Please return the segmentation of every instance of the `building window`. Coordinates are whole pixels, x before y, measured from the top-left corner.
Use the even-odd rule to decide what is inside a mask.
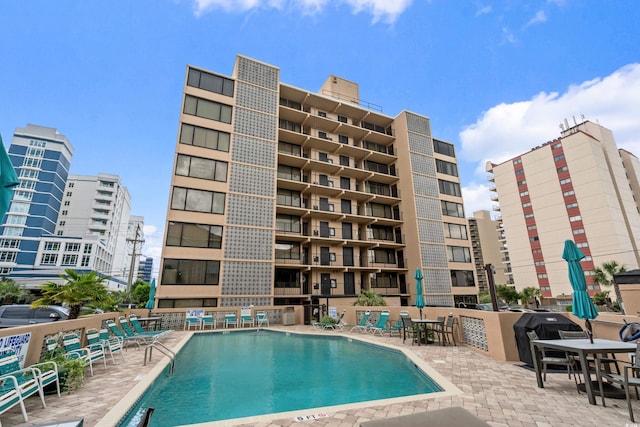
[[[522,204],[523,209],[524,208],[529,207],[533,204],[530,202],[526,202]]]
[[[220,214],[224,214],[225,202],[225,193],[216,192],[178,187],[174,187],[172,192],[171,209],[198,212]]]
[[[472,271],[456,270],[451,270],[451,278],[452,286],[457,287],[474,287],[475,285],[474,276]]]
[[[337,118],[338,121],[343,123],[347,123],[348,122],[348,118],[344,116],[340,115],[338,115]]]
[[[514,159],[513,162],[514,165],[520,164],[522,163],[522,159],[520,158],[516,159]]]
[[[458,175],[458,169],[456,164],[454,163],[448,162],[438,159],[436,159],[436,166],[437,172],[457,177]]]
[[[81,263],[80,266],[83,267],[88,267],[90,262],[90,256],[88,255],[83,255],[81,259]]]
[[[190,145],[206,148],[219,151],[228,152],[230,143],[230,134],[225,132],[204,128],[183,123],[181,126],[180,139],[180,143]]]
[[[578,207],[578,203],[574,202],[574,203],[567,204],[566,207],[568,209],[576,208]]]
[[[563,196],[570,196],[575,194],[574,190],[571,190],[563,192]]]
[[[56,265],[58,256],[58,254],[54,254],[44,253],[42,255],[40,264],[45,265]]]
[[[91,254],[92,252],[93,245],[91,244],[85,244],[83,252],[85,254]]]
[[[521,198],[522,197],[529,195],[529,192],[528,191],[524,191],[519,193]]]
[[[571,179],[569,178],[564,179],[560,180],[560,183],[561,185],[570,183],[571,181]]]
[[[397,274],[389,272],[383,272],[381,273],[370,273],[370,282],[372,288],[398,288],[397,281]]]
[[[529,230],[533,230],[537,229],[537,226],[535,225],[531,225],[526,228]]]
[[[529,213],[524,215],[525,219],[532,218],[534,217],[534,214],[533,213]]]
[[[576,245],[578,248],[582,248],[590,246],[588,244],[588,242],[578,242],[580,243],[576,243]]]
[[[447,246],[448,260],[450,262],[471,262],[470,249],[467,247]]]
[[[464,218],[464,208],[462,204],[448,201],[441,201],[442,215],[455,217]]]
[[[455,149],[454,145],[446,142],[435,139],[433,139],[433,143],[434,149],[435,152],[441,154],[451,157],[456,157],[455,154]]]
[[[524,174],[524,170],[522,169],[516,169],[515,171],[515,175],[520,175]]]
[[[295,216],[283,214],[277,214],[276,219],[276,229],[278,232],[282,232],[301,233],[301,222],[299,216]]]
[[[11,263],[15,262],[17,254],[17,252],[1,251],[0,254],[0,262],[7,262]]]
[[[548,278],[548,275],[545,273],[539,273],[541,274],[537,274],[537,276],[539,279],[543,279]]]
[[[73,266],[77,265],[78,257],[78,255],[72,254],[64,254],[62,258],[61,266]]]
[[[232,97],[234,93],[234,81],[230,79],[200,71],[195,69],[189,68],[187,81],[187,85],[215,93],[221,94],[227,96]]]
[[[170,221],[168,227],[166,246],[194,247],[220,249],[221,247],[223,227],[217,225],[199,224],[176,222]]]
[[[445,237],[449,238],[456,239],[468,240],[466,225],[449,223],[444,223]]]
[[[349,138],[347,136],[343,135],[339,135],[338,137],[338,141],[343,144],[349,144]]]
[[[375,225],[368,225],[367,228],[367,238],[370,240],[379,240],[394,241],[394,234],[393,227],[389,226]]]
[[[79,252],[80,250],[80,243],[66,243],[65,246],[65,252]]]
[[[557,143],[552,145],[551,148],[553,149],[557,149],[561,147],[562,147],[562,146],[561,142],[559,142]]]
[[[580,221],[581,220],[581,216],[579,215],[575,215],[577,216],[572,216],[569,218],[570,222]]]
[[[528,239],[532,242],[539,241],[539,236],[533,236]]]
[[[532,252],[532,254],[540,254],[542,253],[542,249],[536,248],[538,249],[533,249]]]
[[[162,285],[218,285],[219,281],[220,261],[206,260],[171,259],[165,259],[162,274]]]
[[[395,265],[396,261],[395,250],[391,249],[378,248],[374,249],[369,249],[369,261],[373,263],[391,264]]]
[[[391,206],[377,203],[367,203],[367,215],[369,216],[381,218],[385,218],[392,219],[392,211]]]
[[[554,161],[558,161],[564,159],[564,154],[561,154],[554,156]]]
[[[189,95],[185,95],[184,109],[183,113],[225,123],[231,123],[232,112],[232,108],[231,106],[195,97]]]
[[[527,181],[525,180],[520,180],[522,181],[518,181],[517,184],[519,186],[521,186],[526,185]]]
[[[537,261],[533,264],[536,266],[544,266],[545,264],[545,262],[543,261]]]
[[[581,228],[579,229],[572,230],[572,233],[575,235],[585,234],[585,230]]]
[[[73,193],[70,191],[66,193],[66,197],[71,197]]]
[[[301,256],[300,243],[298,242],[280,241],[276,241],[275,246],[275,259],[280,260],[300,260]]]
[[[564,172],[568,170],[568,168],[565,164],[565,166],[559,167],[557,168],[557,172],[559,173]]]
[[[66,222],[64,220],[59,222],[59,226],[65,226]]]
[[[280,205],[290,206],[297,207],[301,207],[301,199],[299,191],[290,190],[278,188],[277,193],[277,204]]]
[[[179,176],[185,176],[221,182],[226,182],[227,176],[228,163],[226,162],[178,154],[176,165],[175,174]]]
[[[440,193],[459,197],[461,196],[461,191],[460,184],[452,182],[438,179]]]

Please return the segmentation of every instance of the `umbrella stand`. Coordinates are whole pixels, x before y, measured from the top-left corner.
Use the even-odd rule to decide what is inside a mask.
[[[587,331],[587,333],[591,343],[593,344],[593,334],[592,325],[589,318],[585,320],[585,324]]]

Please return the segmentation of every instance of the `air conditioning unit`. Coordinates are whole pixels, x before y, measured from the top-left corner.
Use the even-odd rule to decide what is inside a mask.
[[[313,233],[314,236],[318,236],[319,233],[318,230],[314,230]]]
[[[318,210],[318,208],[319,210],[318,205],[313,205],[313,209],[316,210]]]

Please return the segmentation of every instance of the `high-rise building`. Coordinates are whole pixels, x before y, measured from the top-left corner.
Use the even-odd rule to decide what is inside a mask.
[[[429,118],[405,110],[395,117],[384,115],[380,107],[360,100],[358,84],[332,75],[316,93],[279,82],[279,68],[239,55],[231,77],[191,66],[187,69],[161,265],[158,307],[257,306],[350,302],[363,290],[372,290],[385,297],[389,304],[412,305],[416,294],[414,274],[419,267],[424,276],[424,292],[427,305],[453,306],[456,302],[477,302],[477,292],[453,144],[432,138]]]
[[[572,289],[569,282],[566,262],[562,258],[564,240],[573,239],[585,256],[582,263],[590,293],[600,290],[598,285],[594,284],[592,275],[594,268],[613,260],[629,269],[640,266],[638,249],[640,226],[638,180],[639,163],[637,158],[626,151],[618,149],[611,131],[588,120],[571,127],[565,123],[560,138],[540,145],[527,152],[499,164],[487,163],[486,171],[492,173],[490,181],[494,182],[499,204],[494,206],[500,213],[515,284],[518,290],[531,286],[538,287],[544,297],[558,297],[571,295]]]
[[[30,289],[37,289],[43,282],[61,280],[59,276],[65,269],[70,268],[81,272],[95,270],[111,278],[106,283],[111,289],[123,289],[127,282],[119,272],[125,272],[127,228],[130,210],[130,199],[128,191],[120,183],[119,176],[101,174],[97,177],[69,175],[73,149],[67,138],[55,129],[28,124],[25,128],[16,129],[8,154],[20,180],[0,230],[0,274],[10,278]]]
[[[503,249],[502,241],[504,240],[504,234],[502,230],[502,223],[496,220],[492,219],[490,212],[486,210],[482,210],[473,213],[473,217],[468,218],[469,234],[473,249],[473,256],[476,273],[478,289],[481,291],[488,291],[488,277],[487,266],[489,263],[493,267],[494,283],[498,285],[513,284],[512,280],[508,255]]]
[[[139,262],[139,266],[137,279],[145,282],[150,283],[152,279],[153,263],[154,259],[151,257],[147,257],[141,256]]]

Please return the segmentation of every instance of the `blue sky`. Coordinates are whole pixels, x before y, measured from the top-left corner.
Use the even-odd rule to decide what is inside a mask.
[[[484,168],[485,161],[499,162],[559,136],[559,123],[583,117],[612,129],[620,147],[640,155],[640,2],[633,0],[602,1],[556,0],[522,1],[378,0],[78,0],[4,0],[0,2],[0,59],[0,133],[8,147],[15,129],[30,123],[54,128],[68,137],[75,149],[71,173],[89,175],[107,173],[119,175],[132,196],[132,214],[145,216],[145,256],[160,256],[186,64],[192,64],[230,76],[237,53],[281,67],[281,81],[307,90],[317,90],[331,73],[360,84],[360,99],[380,106],[391,117],[405,109],[430,117],[434,136],[456,144],[467,214],[491,207]]]

